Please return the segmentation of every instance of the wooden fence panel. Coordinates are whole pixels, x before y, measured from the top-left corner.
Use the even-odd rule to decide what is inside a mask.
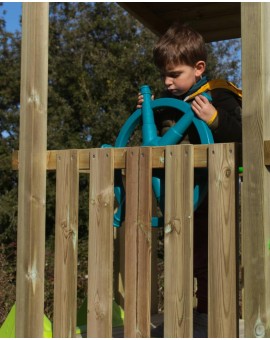
[[[237,195],[236,186],[238,183],[238,175],[236,165],[236,157],[235,146],[232,144],[214,144],[209,146],[209,232],[208,281],[208,336],[212,338],[226,338],[238,336],[238,304],[237,296],[238,292],[237,287],[237,265],[238,257],[236,243],[236,221],[237,217],[236,206],[236,199]]]
[[[192,144],[183,146],[170,146],[166,147],[165,190],[165,234],[164,238],[165,256],[165,265],[164,310],[164,337],[192,337],[193,323],[193,194],[194,172],[193,165],[194,161],[193,148]]]
[[[237,169],[237,151],[234,144],[217,144],[209,146],[209,264],[209,312],[208,333],[209,337],[234,337],[238,335],[237,267],[238,255],[236,233],[238,180]],[[165,265],[164,337],[192,337],[193,316],[192,312],[193,302],[193,192],[195,149],[192,145],[166,146],[165,179]],[[152,237],[151,221],[152,213],[152,177],[153,159],[157,154],[157,148],[136,147],[125,149],[125,156],[121,155],[121,166],[126,168],[126,206],[125,239],[125,337],[150,337],[151,301],[151,271]],[[88,309],[87,326],[87,336],[97,338],[112,337],[113,265],[113,234],[115,149],[91,149],[85,159],[89,159],[88,172],[90,170],[89,207]],[[54,337],[74,337],[76,332],[76,301],[78,222],[78,198],[80,159],[80,150],[66,150],[55,153],[57,175],[56,194],[56,228],[54,330]],[[30,304],[35,301],[31,296]],[[28,314],[24,320],[30,320]]]
[[[87,336],[96,338],[103,337],[112,337],[112,320],[113,282],[113,222],[114,200],[114,149],[92,149],[90,153],[91,170],[90,177],[89,200],[89,238],[88,279],[88,307],[87,330]]]
[[[69,150],[65,151],[59,151],[57,158],[56,181],[56,214],[55,237],[55,257],[54,286],[54,312],[53,335],[58,338],[63,337],[75,337],[76,333],[77,303],[77,263],[78,241],[78,217],[79,183],[78,158],[78,154],[76,150]]]

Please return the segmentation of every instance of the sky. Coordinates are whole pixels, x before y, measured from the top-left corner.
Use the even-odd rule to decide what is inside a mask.
[[[20,2],[3,2],[3,6],[0,6],[0,17],[4,18],[6,22],[6,27],[7,31],[12,32],[17,31],[15,30],[21,31],[20,20],[20,18],[22,10],[22,3]],[[4,11],[6,11],[6,15],[2,15]]]

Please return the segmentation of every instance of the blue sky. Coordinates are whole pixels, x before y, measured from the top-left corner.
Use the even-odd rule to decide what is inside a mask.
[[[6,22],[6,27],[7,31],[13,32],[17,30],[21,30],[20,22],[20,18],[22,10],[22,2],[3,2],[3,6],[0,6],[0,17],[4,18]],[[3,13],[5,10],[7,14],[3,15]]]

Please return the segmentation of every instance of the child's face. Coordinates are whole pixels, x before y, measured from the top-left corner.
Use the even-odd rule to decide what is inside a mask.
[[[175,66],[170,66],[166,69],[165,74],[163,74],[164,79],[164,83],[168,91],[172,93],[175,96],[180,96],[186,93],[200,78],[205,69],[205,62],[198,62],[194,67],[182,64]]]

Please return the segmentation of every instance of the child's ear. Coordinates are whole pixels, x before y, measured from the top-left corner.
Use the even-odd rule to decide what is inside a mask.
[[[195,75],[196,77],[200,77],[205,71],[206,67],[206,63],[203,61],[198,61],[195,66]]]

